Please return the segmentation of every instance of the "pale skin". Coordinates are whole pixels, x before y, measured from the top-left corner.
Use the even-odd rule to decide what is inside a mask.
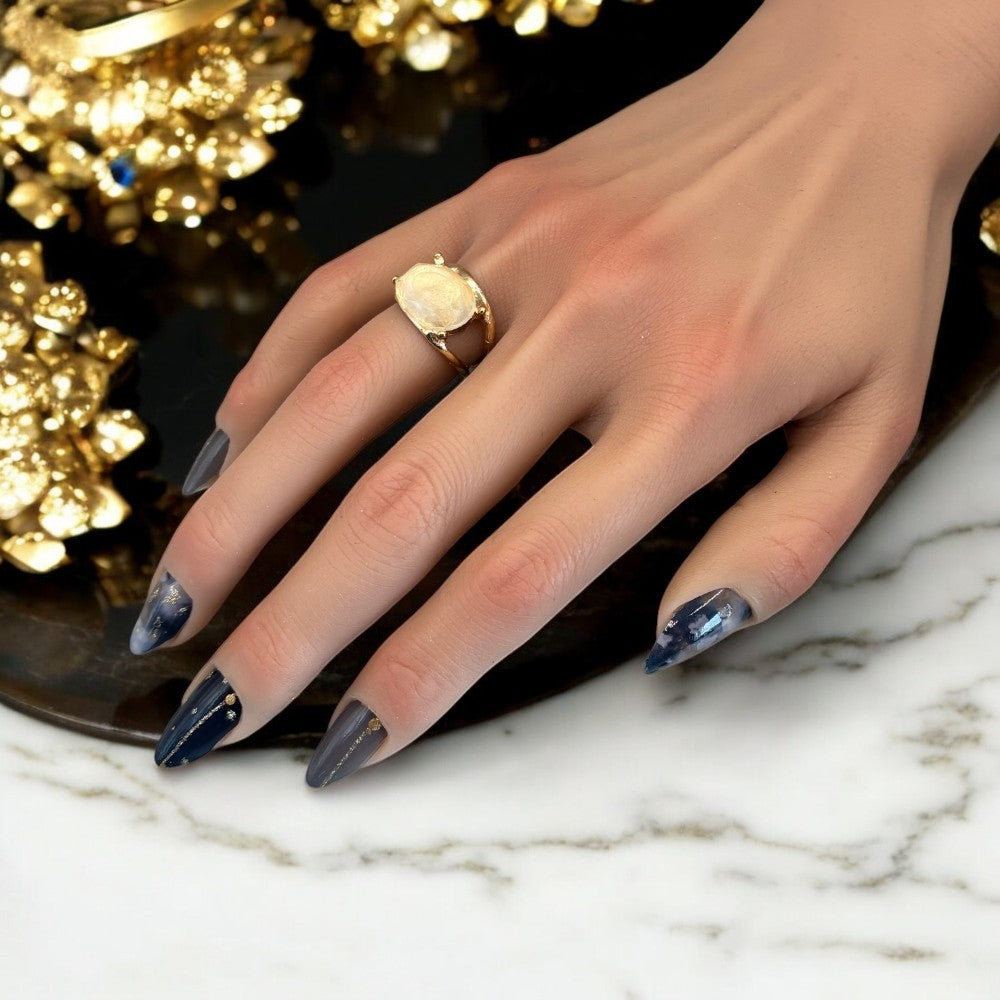
[[[463,532],[499,500],[567,427],[578,429],[593,445],[467,557],[440,589],[376,651],[337,709],[357,698],[379,715],[388,734],[367,766],[400,751],[427,729],[483,674],[528,639],[623,552],[763,435],[783,427],[790,448],[777,467],[716,522],[667,584],[650,642],[678,605],[715,588],[732,587],[746,598],[759,625],[805,592],[843,544],[914,439],[947,284],[952,221],[964,187],[1000,129],[1000,6],[993,0],[769,0],[706,66],[548,151],[503,163],[461,192],[323,265],[295,293],[227,392],[216,420],[232,441],[224,470],[182,521],[160,562],[194,598],[191,618],[169,645],[185,642],[211,618],[269,538],[360,447],[453,378],[453,370],[419,335],[394,302],[391,278],[438,251],[473,274],[491,301],[499,332],[496,348],[361,478],[299,561],[227,639],[191,686],[217,667],[240,695],[243,718],[221,743],[243,740],[289,703],[334,656],[413,587]]]

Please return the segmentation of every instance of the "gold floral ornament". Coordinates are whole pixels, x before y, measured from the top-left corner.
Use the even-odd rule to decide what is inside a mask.
[[[384,72],[398,59],[417,70],[430,71],[467,65],[473,56],[474,40],[468,25],[489,16],[524,36],[543,34],[552,18],[575,27],[587,26],[597,18],[602,0],[332,0],[313,0],[330,27],[347,32],[363,47],[372,49],[375,66]],[[628,0],[642,5],[650,0]]]
[[[4,16],[0,33],[7,52],[0,52],[0,164],[13,176],[6,202],[39,229],[48,228],[67,218],[72,226],[80,220],[70,193],[85,188],[103,212],[106,227],[119,244],[134,240],[144,216],[196,228],[218,202],[220,182],[243,179],[268,163],[276,151],[267,139],[296,121],[303,103],[291,93],[288,81],[304,72],[311,53],[313,29],[287,15],[282,0],[61,0],[19,0]]]
[[[147,431],[135,412],[104,407],[109,386],[137,345],[113,328],[96,328],[87,318],[88,305],[82,288],[73,280],[51,283],[45,280],[40,243],[0,241],[0,556],[25,572],[46,572],[68,561],[64,540],[97,528],[117,527],[130,513],[129,505],[110,483],[110,468],[144,443]]]

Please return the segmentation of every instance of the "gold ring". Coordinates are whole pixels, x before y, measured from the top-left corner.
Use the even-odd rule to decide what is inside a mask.
[[[473,366],[461,360],[447,346],[447,336],[477,317],[484,323],[483,356],[492,348],[495,338],[495,324],[492,310],[479,285],[465,269],[458,265],[447,265],[441,253],[435,253],[432,264],[420,262],[413,265],[401,276],[393,276],[396,301],[404,313],[435,349],[440,353],[465,377],[469,374]]]

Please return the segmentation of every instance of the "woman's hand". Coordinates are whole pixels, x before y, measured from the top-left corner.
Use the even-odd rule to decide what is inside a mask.
[[[156,760],[173,767],[250,734],[291,701],[337,653],[413,587],[460,535],[515,485],[562,431],[575,426],[593,445],[472,553],[431,599],[382,645],[349,689],[307,772],[319,786],[402,749],[438,719],[482,674],[530,637],[613,561],[761,436],[783,426],[790,449],[775,469],[714,524],[666,588],[650,671],[687,657],[736,629],[767,619],[806,590],[849,535],[915,436],[948,272],[951,224],[964,184],[1000,126],[1000,81],[978,49],[987,28],[1000,35],[1000,17],[977,0],[932,5],[936,21],[914,17],[921,0],[836,4],[770,0],[707,66],[546,152],[503,163],[462,192],[346,253],[315,272],[288,303],[230,389],[218,412],[218,431],[192,474],[204,483],[225,469],[184,519],[162,557],[153,591],[132,637],[135,651],[183,641],[207,623],[271,535],[363,445],[453,377],[395,304],[391,277],[439,251],[478,279],[497,316],[499,342],[488,356],[360,479],[297,565],[220,647],[163,735]]]

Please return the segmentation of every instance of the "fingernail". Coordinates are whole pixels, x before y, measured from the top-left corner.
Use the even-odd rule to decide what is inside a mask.
[[[728,636],[751,617],[752,611],[748,603],[734,590],[723,588],[702,595],[677,608],[656,641],[645,663],[645,672],[649,674],[687,660]]]
[[[133,654],[141,654],[151,651],[176,635],[189,618],[193,603],[189,595],[169,572],[164,572],[148,596],[130,637],[130,649]]]
[[[174,714],[168,723],[155,749],[154,758],[157,765],[172,767],[186,765],[208,754],[223,737],[239,723],[242,713],[241,702],[232,687],[217,669],[213,669]]]
[[[218,476],[226,457],[230,442],[228,435],[220,429],[216,428],[207,439],[191,467],[182,486],[182,495],[190,496],[203,490]]]
[[[321,740],[307,768],[306,777],[307,784],[315,788],[324,787],[333,781],[342,779],[357,770],[367,761],[386,738],[387,733],[381,721],[361,701],[353,700],[336,718]]]

